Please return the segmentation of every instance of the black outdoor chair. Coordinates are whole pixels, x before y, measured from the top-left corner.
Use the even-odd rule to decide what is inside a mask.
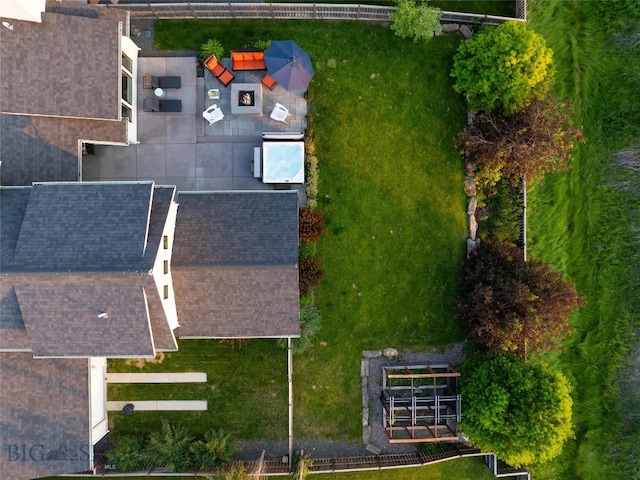
[[[146,112],[174,112],[174,113],[182,111],[182,100],[160,100],[148,97],[143,100],[143,111]]]
[[[157,77],[147,73],[144,76],[143,84],[143,88],[148,89],[162,88],[163,89],[177,89],[181,88],[181,76],[173,76]]]

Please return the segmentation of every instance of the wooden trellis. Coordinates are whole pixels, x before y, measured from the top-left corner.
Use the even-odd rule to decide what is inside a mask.
[[[383,416],[383,427],[390,442],[396,443],[451,441],[458,441],[458,423],[461,419],[461,396],[458,390],[458,379],[460,374],[447,364],[434,365],[390,366],[383,367],[383,383],[380,398],[384,409]]]

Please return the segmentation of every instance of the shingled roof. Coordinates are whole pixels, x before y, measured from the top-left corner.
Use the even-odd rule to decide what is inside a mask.
[[[2,447],[0,454],[0,479],[27,479],[67,473],[86,472],[94,466],[90,464],[90,412],[88,359],[34,359],[30,353],[1,352],[0,357],[0,368],[2,383],[0,390],[0,443]]]
[[[0,28],[0,136],[1,180],[3,185],[27,185],[39,181],[78,181],[80,174],[79,162],[81,142],[118,144],[127,145],[128,119],[121,120],[120,89],[121,41],[126,32],[127,11],[117,9],[109,9],[76,3],[57,2],[42,14],[42,23],[14,20],[10,20],[11,28]]]
[[[168,324],[155,280],[151,274],[169,209],[175,194],[175,187],[154,187],[152,182],[121,182],[109,183],[40,184],[23,188],[0,187],[2,235],[0,274],[0,326],[2,330],[0,345],[2,349],[22,349],[44,356],[124,356],[128,357],[155,356],[155,350],[177,350],[175,338]]]
[[[212,192],[180,193],[177,200],[179,205],[172,259],[172,268],[181,337],[221,338],[276,337],[296,336],[300,335],[297,258],[298,226],[298,200],[296,191],[265,191],[261,192]]]

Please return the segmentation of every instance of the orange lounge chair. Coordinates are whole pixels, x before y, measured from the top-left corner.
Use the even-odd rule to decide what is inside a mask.
[[[225,70],[218,78],[219,81],[226,87],[235,77],[229,70]]]
[[[219,61],[216,57],[212,55],[212,56],[208,57],[204,63],[205,67],[217,78],[221,76],[227,69]]]

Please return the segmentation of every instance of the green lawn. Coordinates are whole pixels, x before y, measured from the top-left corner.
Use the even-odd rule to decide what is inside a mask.
[[[619,28],[613,28],[612,22],[634,21],[636,32],[640,24],[640,13],[637,2],[620,2],[616,12],[614,3],[594,2],[546,2],[535,2],[530,13],[531,25],[544,36],[555,53],[557,72],[556,93],[575,102],[577,121],[583,124],[588,143],[580,147],[570,172],[549,178],[530,193],[529,200],[529,237],[532,254],[546,258],[575,281],[579,290],[587,299],[587,304],[572,320],[577,332],[568,340],[563,354],[548,356],[547,360],[562,370],[573,382],[575,439],[569,442],[560,458],[548,466],[534,470],[535,477],[542,479],[569,479],[640,478],[640,417],[631,414],[639,409],[640,386],[631,380],[639,366],[628,363],[638,343],[640,293],[637,287],[640,277],[640,264],[637,254],[639,240],[632,227],[640,222],[640,205],[637,187],[640,183],[638,172],[611,167],[611,152],[637,144],[640,136],[640,48],[620,48]]]
[[[454,145],[465,118],[464,100],[453,92],[448,71],[460,38],[454,35],[438,37],[424,46],[400,39],[384,26],[361,22],[255,21],[159,21],[155,23],[157,49],[195,49],[209,37],[223,40],[227,49],[250,45],[254,39],[292,38],[310,52],[316,71],[311,87],[316,143],[321,178],[320,207],[326,214],[328,233],[317,249],[327,275],[316,296],[325,324],[310,352],[294,358],[295,434],[297,438],[361,439],[360,359],[362,350],[393,346],[402,350],[442,347],[462,339],[462,332],[452,313],[458,267],[464,255],[466,232],[466,211],[461,160]],[[238,438],[286,438],[285,371],[283,353],[269,341],[252,341],[240,351],[212,342],[182,341],[179,352],[147,370],[193,370],[209,372],[210,384],[180,388],[125,386],[110,388],[109,399],[163,398],[206,399],[215,407],[215,414],[185,414],[173,417],[201,430],[210,426],[224,428]],[[145,431],[156,428],[162,415],[138,412],[131,418],[112,415],[116,431]],[[126,368],[123,362],[115,362],[111,370]],[[237,376],[238,389],[231,384]]]
[[[200,434],[211,428],[221,428],[232,434],[234,438],[287,438],[287,382],[286,351],[278,347],[275,340],[253,340],[243,345],[231,345],[213,340],[185,340],[179,342],[179,352],[166,354],[161,361],[146,363],[142,371],[135,361],[112,360],[108,370],[122,372],[207,372],[208,383],[143,385],[137,384],[109,384],[108,400],[208,400],[208,412],[135,412],[131,417],[125,417],[119,412],[112,412],[109,418],[116,436],[122,433],[138,433],[143,434],[159,429],[163,418],[189,426],[193,433]]]

